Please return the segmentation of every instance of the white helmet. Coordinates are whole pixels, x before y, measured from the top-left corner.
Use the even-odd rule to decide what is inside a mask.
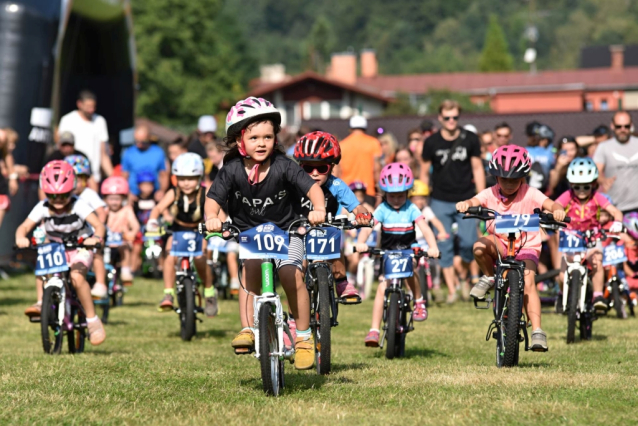
[[[250,97],[240,101],[234,106],[231,109],[227,115],[225,127],[227,134],[237,132],[243,127],[246,122],[251,121],[256,117],[272,120],[277,127],[281,124],[281,115],[271,102],[261,98]]]
[[[568,167],[566,177],[569,183],[574,184],[583,184],[595,182],[599,177],[599,173],[596,165],[592,159],[588,158],[577,158],[572,161]]]
[[[176,176],[192,176],[201,177],[204,172],[204,167],[203,162],[201,158],[198,154],[192,153],[185,153],[178,156],[173,163],[171,169],[172,174]]]

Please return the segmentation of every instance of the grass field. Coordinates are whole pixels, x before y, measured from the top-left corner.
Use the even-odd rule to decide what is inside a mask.
[[[484,342],[490,313],[476,310],[467,303],[430,308],[430,318],[408,335],[406,359],[387,361],[380,351],[363,347],[363,339],[369,326],[371,303],[341,308],[340,325],[333,330],[333,374],[320,378],[314,370],[298,372],[287,363],[286,390],[278,399],[263,395],[258,362],[250,356],[234,356],[229,343],[238,329],[236,302],[221,302],[221,316],[200,323],[198,338],[190,343],[180,341],[177,314],[159,314],[154,307],[162,295],[159,282],[138,280],[125,299],[126,306],[112,310],[106,343],[96,348],[88,347],[86,354],[49,356],[42,353],[38,325],[29,323],[22,313],[25,307],[33,302],[33,277],[21,276],[0,283],[0,424],[338,424],[638,424],[638,319],[604,318],[594,323],[594,340],[567,346],[564,341],[566,318],[548,314],[543,316],[543,327],[549,334],[550,353],[522,353],[520,368],[498,370],[494,365],[494,341]]]

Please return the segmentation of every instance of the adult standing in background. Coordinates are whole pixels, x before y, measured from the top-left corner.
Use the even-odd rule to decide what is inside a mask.
[[[122,174],[124,178],[128,180],[130,191],[131,201],[135,200],[139,195],[139,190],[137,180],[138,173],[145,172],[149,172],[153,174],[155,178],[154,184],[155,190],[155,200],[158,201],[163,197],[166,190],[168,189],[169,181],[168,173],[166,169],[166,158],[163,150],[159,146],[150,144],[150,134],[148,126],[138,126],[134,131],[135,144],[125,150],[122,156]]]
[[[432,188],[430,205],[435,215],[442,223],[447,234],[452,235],[452,223],[458,223],[459,253],[464,263],[463,268],[467,271],[470,263],[474,260],[473,245],[477,239],[476,224],[475,220],[462,220],[464,215],[457,212],[456,203],[473,196],[485,188],[485,174],[481,158],[481,145],[477,135],[460,128],[458,124],[461,108],[456,101],[446,100],[439,106],[439,121],[442,126],[441,130],[428,138],[424,143],[422,157],[420,179]],[[438,242],[441,253],[440,263],[448,289],[448,303],[454,303],[456,299],[456,278],[453,263],[454,253],[453,238]],[[430,180],[430,167],[434,169]]]
[[[494,140],[495,144],[494,148],[491,152],[497,148],[506,145],[510,144],[512,137],[512,130],[508,123],[503,122],[496,125],[494,129]]]
[[[203,159],[207,158],[206,146],[210,143],[216,141],[217,122],[214,116],[210,115],[204,115],[199,118],[197,129],[188,146],[188,152],[197,153]]]
[[[96,109],[96,96],[88,90],[84,90],[79,93],[76,105],[78,109],[63,116],[60,121],[58,129],[60,133],[67,131],[73,133],[75,140],[75,147],[86,155],[92,166],[92,176],[96,182],[100,182],[101,178],[101,170],[106,178],[113,173],[113,166],[108,151],[108,141],[109,137],[108,133],[106,120],[101,116],[95,113]]]

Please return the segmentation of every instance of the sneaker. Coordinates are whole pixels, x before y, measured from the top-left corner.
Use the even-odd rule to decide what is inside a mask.
[[[531,345],[530,350],[538,352],[545,352],[548,350],[546,333],[542,329],[538,328],[532,332],[531,341]]]
[[[426,304],[424,300],[423,300],[419,302],[415,302],[413,313],[413,320],[419,322],[425,321],[427,319],[428,315]]]
[[[244,348],[252,348],[255,343],[255,335],[251,329],[245,329],[240,331],[236,337],[232,340],[231,345],[235,349],[239,348],[243,349]]]
[[[603,310],[605,311],[609,309],[607,302],[602,296],[597,296],[599,297],[594,298],[593,303],[594,309],[599,310]]]
[[[494,278],[483,275],[479,280],[478,283],[474,286],[470,292],[470,296],[474,297],[476,299],[480,300],[484,300],[486,294],[494,285]]]
[[[101,320],[99,318],[95,321],[87,323],[88,331],[88,336],[90,343],[94,346],[100,345],[105,340],[106,334]]]
[[[451,305],[455,303],[458,299],[458,295],[456,292],[452,294],[448,294],[446,301],[446,304]]]
[[[24,314],[30,318],[40,317],[41,313],[41,307],[42,303],[41,302],[37,302],[29,307],[25,310]]]
[[[173,302],[174,300],[173,295],[169,294],[164,294],[164,296],[158,308],[160,312],[168,312],[173,310]]]
[[[357,290],[353,284],[346,280],[336,282],[336,288],[337,294],[341,299],[341,303],[346,304],[357,304],[361,302],[361,298],[359,295]]]
[[[213,317],[217,315],[218,313],[218,303],[217,298],[218,297],[214,296],[213,297],[209,297],[205,299],[206,304],[205,305],[204,311],[207,317]]]
[[[133,283],[133,278],[134,280],[133,274],[129,271],[131,270],[125,270],[123,268],[120,274],[121,281],[123,282],[124,286],[131,286]]]
[[[370,331],[367,335],[365,339],[365,346],[368,347],[379,347],[379,343],[380,335],[379,331]]]
[[[91,290],[91,296],[95,299],[102,299],[106,297],[108,293],[108,289],[106,285],[102,283],[96,283]]]
[[[294,365],[297,370],[304,370],[311,369],[314,365],[315,356],[314,345],[314,340],[311,333],[309,336],[305,336],[303,337],[297,336],[295,340],[295,358]]]
[[[287,321],[289,329],[291,335],[293,340],[296,340],[296,322],[294,318],[290,317],[289,317],[288,321]],[[283,337],[284,341],[284,345],[288,350],[292,348],[292,343],[288,336],[288,335],[284,330]]]

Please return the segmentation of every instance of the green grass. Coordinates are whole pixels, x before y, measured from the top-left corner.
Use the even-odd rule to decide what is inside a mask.
[[[549,336],[550,353],[522,353],[520,368],[498,370],[494,365],[494,341],[484,342],[491,314],[464,303],[430,308],[430,318],[407,337],[407,358],[387,361],[379,350],[365,348],[362,341],[369,327],[371,303],[341,308],[340,325],[333,330],[333,373],[322,378],[313,370],[298,372],[286,364],[286,388],[281,398],[266,397],[262,392],[258,362],[251,356],[234,356],[229,343],[239,328],[236,301],[221,302],[222,315],[199,324],[198,338],[190,343],[180,341],[177,315],[158,313],[155,308],[161,296],[161,283],[139,279],[125,298],[126,306],[112,310],[105,343],[97,348],[89,347],[83,355],[46,356],[42,353],[38,325],[29,323],[21,312],[34,300],[32,276],[22,276],[0,282],[0,424],[324,424],[565,424],[637,424],[638,321],[604,318],[594,323],[594,340],[567,346],[564,340],[567,318],[548,314],[543,316],[543,326]]]

